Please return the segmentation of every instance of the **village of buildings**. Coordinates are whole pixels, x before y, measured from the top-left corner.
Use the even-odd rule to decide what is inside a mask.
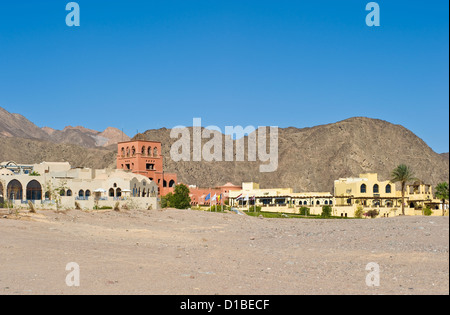
[[[77,208],[86,210],[110,208],[118,205],[122,208],[155,210],[160,207],[160,198],[173,191],[177,181],[177,174],[164,172],[161,142],[139,140],[118,143],[117,164],[116,169],[92,169],[71,166],[68,162],[44,162],[32,165],[21,165],[14,162],[4,162],[0,164],[0,204],[7,205],[17,209],[29,207],[30,202],[38,209],[50,209],[56,207],[63,209]],[[391,181],[380,181],[376,172],[368,174],[354,174],[358,177],[335,179],[333,192],[296,192],[291,188],[273,188],[261,189],[258,183],[249,182],[238,185],[226,183],[219,187],[204,188],[188,185],[192,207],[209,206],[213,204],[227,204],[236,209],[247,210],[254,205],[261,207],[261,211],[281,213],[299,213],[301,207],[309,207],[309,215],[320,215],[324,206],[332,206],[332,216],[353,218],[358,208],[368,209],[377,209],[379,217],[401,216],[401,193]],[[418,181],[407,185],[405,195],[405,215],[422,215],[425,207],[432,209],[432,215],[448,215],[448,204],[443,204],[441,200],[435,198],[432,185]]]

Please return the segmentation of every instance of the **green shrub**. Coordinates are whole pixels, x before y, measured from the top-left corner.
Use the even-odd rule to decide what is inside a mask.
[[[261,206],[250,206],[249,208],[249,212],[261,212],[262,209]]]
[[[354,214],[355,217],[358,218],[362,218],[364,213],[364,208],[362,206],[358,206]]]
[[[310,215],[310,208],[303,206],[299,209],[299,214],[302,215]]]
[[[431,216],[433,214],[433,210],[427,206],[423,209],[423,214],[426,216]]]
[[[332,213],[332,207],[328,205],[322,207],[322,212],[321,217],[326,218],[327,218],[331,217]]]

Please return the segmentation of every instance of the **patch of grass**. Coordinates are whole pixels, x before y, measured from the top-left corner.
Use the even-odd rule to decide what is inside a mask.
[[[284,213],[262,212],[264,211],[256,212],[250,212],[246,210],[243,212],[250,216],[252,216],[259,217],[260,215],[265,218],[274,218],[295,219],[323,219],[323,217],[319,215],[311,215],[306,216],[298,214]],[[332,216],[325,218],[328,219],[354,219],[352,218],[336,216]]]

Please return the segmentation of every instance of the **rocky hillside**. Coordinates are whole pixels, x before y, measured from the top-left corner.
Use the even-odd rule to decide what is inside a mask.
[[[57,144],[50,142],[40,140],[20,138],[0,137],[0,162],[7,161],[14,161],[20,164],[29,164],[40,163],[44,161],[53,162],[68,162],[74,167],[107,168],[115,168],[115,147],[103,148],[88,148],[82,147],[72,144]]]
[[[13,114],[0,107],[0,137],[17,137],[29,139],[37,139],[57,143],[74,144],[79,146],[88,148],[105,147],[115,144],[120,141],[126,141],[131,139],[121,131],[116,128],[110,127],[101,132],[89,129],[79,126],[75,127],[69,126],[60,131],[49,127],[40,128],[31,122],[23,116],[19,114]]]
[[[412,167],[418,178],[433,185],[443,181],[449,181],[449,153],[437,154],[422,140],[406,128],[380,120],[357,117],[335,123],[302,129],[292,128],[279,129],[279,155],[277,172],[263,173],[259,172],[260,162],[223,162],[190,161],[174,162],[170,156],[170,148],[177,139],[170,139],[170,129],[149,130],[135,137],[162,142],[165,168],[166,172],[176,172],[180,182],[206,187],[232,182],[238,184],[244,181],[258,181],[262,187],[291,187],[298,191],[333,191],[333,181],[341,177],[354,177],[366,172],[377,172],[382,180],[389,179],[390,172],[399,164],[404,163]],[[49,128],[39,128],[19,114],[11,114],[0,108],[0,161],[14,160],[19,163],[39,163],[43,161],[68,161],[74,166],[80,166],[98,168],[115,167],[116,142],[130,139],[113,127],[101,132],[80,127],[68,127],[60,131]],[[225,135],[219,134],[225,144]],[[210,139],[202,139],[204,144]]]
[[[448,155],[436,153],[422,140],[406,128],[380,120],[358,117],[331,124],[302,129],[293,128],[279,129],[279,166],[277,171],[273,173],[259,173],[260,162],[173,162],[170,158],[170,147],[177,139],[170,139],[170,129],[150,130],[138,136],[150,140],[162,141],[163,145],[163,152],[167,171],[178,172],[180,181],[201,186],[219,185],[227,182],[240,183],[244,181],[252,181],[259,182],[262,187],[291,187],[298,191],[333,191],[333,181],[341,177],[353,177],[366,172],[377,172],[381,180],[390,179],[390,172],[398,165],[402,163],[410,165],[415,172],[417,177],[434,185],[440,182],[449,180],[449,162]]]

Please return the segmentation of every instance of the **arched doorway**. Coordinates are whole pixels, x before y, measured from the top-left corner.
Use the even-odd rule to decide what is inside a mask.
[[[22,185],[19,181],[15,180],[13,180],[8,184],[7,189],[7,198],[11,200],[22,200],[23,194],[23,190]]]
[[[29,200],[42,200],[42,188],[41,184],[37,181],[35,180],[33,180],[29,182],[26,189],[26,199]]]
[[[115,196],[115,192],[113,188],[110,188],[109,191],[109,197],[114,197]]]
[[[121,197],[122,195],[122,193],[121,188],[117,188],[116,191],[116,197]]]

